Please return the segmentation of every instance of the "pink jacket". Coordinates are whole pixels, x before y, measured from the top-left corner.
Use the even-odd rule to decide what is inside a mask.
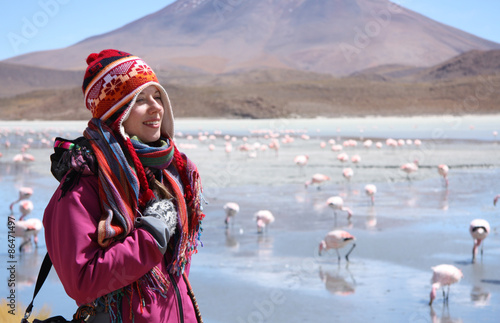
[[[78,305],[89,303],[99,297],[126,286],[136,281],[156,266],[168,277],[167,264],[167,256],[163,256],[153,236],[145,230],[140,228],[135,229],[122,241],[114,243],[104,249],[97,244],[97,227],[101,212],[98,200],[98,176],[83,176],[73,189],[69,191],[61,198],[61,189],[56,190],[46,209],[43,220],[47,248],[54,267],[68,295],[75,300]],[[132,312],[136,323],[145,322],[180,322],[182,314],[184,322],[197,322],[193,303],[189,297],[187,285],[182,276],[171,275],[167,297],[143,293],[146,306],[141,308],[138,293],[133,294],[131,303],[124,297],[122,304],[122,312],[123,322],[131,322],[130,313]],[[189,263],[185,268],[186,278],[189,271]]]

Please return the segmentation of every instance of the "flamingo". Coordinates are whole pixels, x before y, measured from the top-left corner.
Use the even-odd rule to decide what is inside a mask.
[[[432,288],[430,294],[430,300],[429,305],[432,305],[433,300],[436,298],[436,292],[439,288],[443,288],[443,302],[447,302],[448,300],[450,284],[451,285],[458,282],[463,278],[463,274],[461,270],[456,267],[452,265],[444,264],[436,266],[430,268],[433,270],[433,275],[431,280]],[[448,294],[445,293],[444,286],[448,286]]]
[[[317,184],[317,187],[318,191],[321,187],[321,184],[325,182],[330,180],[330,177],[326,175],[319,173],[315,173],[310,180],[305,182],[305,185],[306,189],[309,185],[316,184]]]
[[[22,252],[24,245],[31,243],[31,239],[33,236],[33,240],[36,246],[38,246],[38,234],[42,228],[42,222],[38,219],[28,219],[24,220],[25,217],[32,212],[33,208],[33,203],[29,200],[20,200],[19,205],[20,203],[19,209],[22,214],[18,221],[14,221],[15,229],[13,235],[16,237],[21,237],[23,240],[19,248],[19,251]],[[8,219],[14,219],[11,211],[11,217]]]
[[[347,207],[346,207],[342,204],[344,203],[342,197],[338,196],[333,196],[329,198],[328,198],[326,202],[328,206],[334,210],[334,214],[336,219],[336,211],[339,210],[347,212],[348,216],[347,218],[349,221],[353,214],[351,209]]]
[[[375,185],[373,184],[366,184],[364,188],[366,195],[370,197],[371,201],[371,204],[374,205],[374,197],[377,191],[377,189]]]
[[[349,159],[348,155],[345,153],[341,153],[337,155],[337,159],[343,163],[344,162],[348,161]]]
[[[360,162],[361,161],[361,157],[358,155],[353,155],[351,158],[351,162],[356,164]]]
[[[309,157],[308,155],[298,155],[294,158],[294,162],[298,167],[299,165],[301,172],[303,168],[303,167],[307,165]]]
[[[448,180],[447,176],[449,171],[449,167],[445,164],[442,164],[438,165],[438,172],[443,178],[445,182],[445,186],[448,187]]]
[[[348,168],[344,168],[343,171],[343,177],[346,178],[347,181],[351,181],[350,180],[353,175],[353,169],[349,167]]]
[[[240,208],[238,204],[234,202],[228,202],[223,206],[226,216],[225,220],[226,228],[228,227],[230,219],[235,217],[234,216],[240,211]]]
[[[265,228],[266,230],[268,226],[275,221],[275,219],[272,213],[268,210],[260,210],[254,214],[254,217],[256,221],[257,225],[257,229],[258,233],[262,233]]]
[[[19,190],[19,196],[17,200],[11,203],[9,209],[10,207],[11,213],[14,205],[22,200],[28,199],[32,196],[33,192],[33,189],[30,187],[21,187]]]
[[[410,174],[418,171],[418,161],[416,160],[413,162],[404,164],[399,168],[402,170],[407,174],[407,179],[410,180],[409,174],[410,176]]]
[[[346,231],[342,230],[334,230],[327,233],[325,237],[319,244],[319,252],[320,257],[323,250],[335,249],[338,257],[338,261],[340,262],[341,258],[338,250],[352,243],[352,246],[345,256],[346,261],[349,261],[348,257],[356,245],[355,242],[355,237]]]
[[[474,244],[472,254],[472,261],[474,264],[476,256],[478,247],[481,246],[481,259],[483,254],[483,247],[482,242],[488,235],[490,231],[490,225],[486,220],[482,219],[475,219],[470,222],[469,231],[471,235],[474,240]]]

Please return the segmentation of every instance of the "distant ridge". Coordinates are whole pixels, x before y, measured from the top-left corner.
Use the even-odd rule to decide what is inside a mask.
[[[0,97],[6,97],[37,90],[61,88],[69,88],[81,85],[83,77],[82,72],[70,71],[65,71],[21,65],[0,62]]]
[[[459,78],[492,75],[500,75],[500,50],[481,51],[477,50],[473,50],[459,55],[443,62],[427,68],[398,65],[385,65],[367,69],[352,74],[353,77],[375,80],[393,81],[397,80],[402,81],[422,82],[459,79]]]
[[[95,36],[63,49],[31,53],[6,60],[5,62],[56,69],[79,70],[85,69],[85,59],[88,54],[107,48],[118,48],[140,56],[156,69],[166,71],[194,71],[210,73],[223,73],[269,67],[325,73],[340,76],[383,65],[393,64],[420,67],[429,67],[471,50],[483,50],[500,49],[500,44],[483,39],[435,21],[385,0],[262,0],[240,1],[178,0],[165,8],[108,33]]]

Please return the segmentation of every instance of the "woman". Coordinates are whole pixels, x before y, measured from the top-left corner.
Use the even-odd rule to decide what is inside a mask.
[[[55,153],[51,157],[53,174],[61,183],[45,210],[44,223],[47,248],[50,258],[67,293],[80,307],[75,317],[95,316],[97,322],[200,322],[201,318],[188,279],[191,256],[197,249],[203,216],[201,205],[201,187],[197,170],[185,155],[178,151],[172,139],[174,134],[173,115],[168,96],[149,66],[138,57],[121,51],[109,49],[88,57],[83,86],[86,107],[93,113],[83,137],[73,141],[56,138]]]

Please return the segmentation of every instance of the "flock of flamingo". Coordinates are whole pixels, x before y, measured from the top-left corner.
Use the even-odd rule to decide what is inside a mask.
[[[33,189],[26,187],[20,187],[18,199],[9,205],[11,216],[14,216],[14,205],[19,204],[20,217],[15,222],[15,236],[23,239],[19,249],[20,251],[33,241],[38,246],[38,234],[42,228],[41,220],[27,217],[33,209],[33,204],[30,199],[33,193]],[[449,286],[461,280],[463,276],[462,271],[453,265],[443,264],[432,267],[433,275],[431,280],[432,286],[429,305],[431,305],[436,296],[438,289],[443,288],[443,301],[448,301]],[[331,249],[335,250],[339,263],[341,259],[339,250],[350,245],[351,247],[345,255],[346,262],[356,245],[356,238],[350,233],[344,230],[336,229],[327,233],[319,244],[318,249],[319,254]],[[483,242],[490,232],[490,225],[485,219],[475,219],[470,223],[469,232],[474,241],[472,253],[472,262],[476,261],[479,250],[482,258],[483,252]],[[345,212],[349,222],[354,213],[349,207],[345,206],[342,196],[330,196],[324,203],[333,210],[336,223],[338,212]],[[258,233],[263,233],[276,219],[270,210],[259,210],[253,214]],[[226,227],[230,225],[241,209],[236,202],[228,202],[223,207],[226,216],[224,220]],[[21,153],[14,156],[12,160],[16,163],[34,161],[34,157],[26,152],[34,140],[29,138],[27,143],[21,146]],[[317,173],[304,183],[305,188],[315,185],[318,190],[331,179],[328,175]],[[411,174],[419,171],[419,162],[415,161],[401,165],[400,170],[405,172],[409,181]],[[449,184],[448,177],[450,168],[446,164],[437,165],[437,171],[443,180],[443,185],[447,188]],[[337,159],[343,163],[349,160],[349,156],[342,151],[342,146],[330,141],[332,151],[338,152]],[[417,146],[421,145],[421,141],[417,139],[411,142],[402,140],[386,139],[386,146],[394,147],[412,143]],[[262,150],[271,149],[278,153],[281,144],[276,137],[271,136],[269,145],[262,145],[258,148]],[[366,184],[364,190],[372,205],[374,205],[377,188],[374,184]],[[293,161],[302,171],[310,159],[308,155],[297,155]],[[255,152],[257,147],[249,145],[243,137],[244,143],[237,149],[247,152],[250,158],[255,157]],[[233,149],[232,142],[235,143],[235,137],[225,136],[225,151],[228,155]],[[342,171],[342,175],[348,182],[354,174],[352,168],[345,167]],[[199,141],[214,139],[215,135],[208,136],[203,134],[199,134]],[[197,146],[187,143],[178,143],[180,147],[186,149],[194,148]],[[353,155],[350,159],[352,163],[356,164],[361,161],[360,155]],[[354,140],[345,140],[343,146],[352,146],[358,143]],[[286,135],[282,139],[282,143],[287,143],[293,141],[292,136]],[[371,140],[365,140],[362,145],[368,149],[374,144]],[[45,146],[49,146],[51,141],[43,137],[41,143]],[[4,145],[7,150],[10,146],[10,142],[5,140]],[[493,199],[494,206],[500,198],[500,194]],[[377,142],[374,147],[381,148],[383,143]],[[211,143],[208,148],[213,151],[216,147]],[[303,134],[301,139],[308,140],[307,135]],[[321,142],[322,149],[326,146],[327,142]],[[187,135],[186,139],[190,140],[194,138]],[[448,287],[448,294],[445,293],[445,287]]]
[[[447,264],[432,266],[431,288],[429,306],[433,303],[439,289],[443,290],[443,302],[448,302],[449,291],[450,285],[457,283],[464,277],[461,270],[453,265]],[[356,245],[356,238],[346,230],[336,229],[328,232],[319,244],[319,255],[330,249],[335,250],[339,263],[341,259],[339,250],[347,246],[351,246],[345,256],[346,262]],[[482,258],[483,252],[483,242],[490,232],[490,225],[485,219],[475,219],[470,222],[469,232],[474,242],[472,252],[472,263],[476,262],[479,247]],[[334,211],[335,227],[338,212],[346,212],[348,222],[353,215],[353,211],[345,205],[342,196],[330,196],[326,201],[326,205]],[[254,214],[254,219],[257,224],[257,232],[261,234],[267,226],[275,221],[273,214],[268,210],[260,210]],[[226,228],[240,210],[240,208],[236,202],[228,202],[223,207],[226,215],[225,220]],[[305,187],[316,185],[318,190],[331,179],[328,175],[317,173],[304,183]],[[410,180],[410,175],[417,172],[419,168],[418,160],[400,165],[400,170],[406,174],[408,180]],[[449,183],[448,176],[450,168],[447,164],[439,164],[436,169],[438,174],[442,177],[443,185],[448,189]],[[372,205],[374,205],[377,188],[374,184],[366,184],[363,191],[370,199]],[[299,168],[301,172],[308,163],[310,159],[308,155],[296,155],[293,161]],[[421,141],[417,139],[413,142],[398,140],[388,139],[385,145],[394,147],[409,144],[421,145]],[[352,168],[347,167],[342,170],[343,177],[349,181],[354,173]],[[340,152],[336,157],[342,163],[349,161],[349,156],[344,152]],[[351,162],[355,164],[361,162],[361,158],[358,154],[351,157]],[[332,144],[332,151],[341,151],[343,146]],[[355,141],[349,140],[344,142],[344,146],[356,145]],[[372,145],[372,140],[367,140],[362,144],[367,148]],[[494,198],[494,206],[500,198],[500,194]],[[382,144],[377,142],[376,147],[381,148]],[[321,142],[321,147],[325,148],[325,143]],[[448,292],[444,292],[446,287]]]

